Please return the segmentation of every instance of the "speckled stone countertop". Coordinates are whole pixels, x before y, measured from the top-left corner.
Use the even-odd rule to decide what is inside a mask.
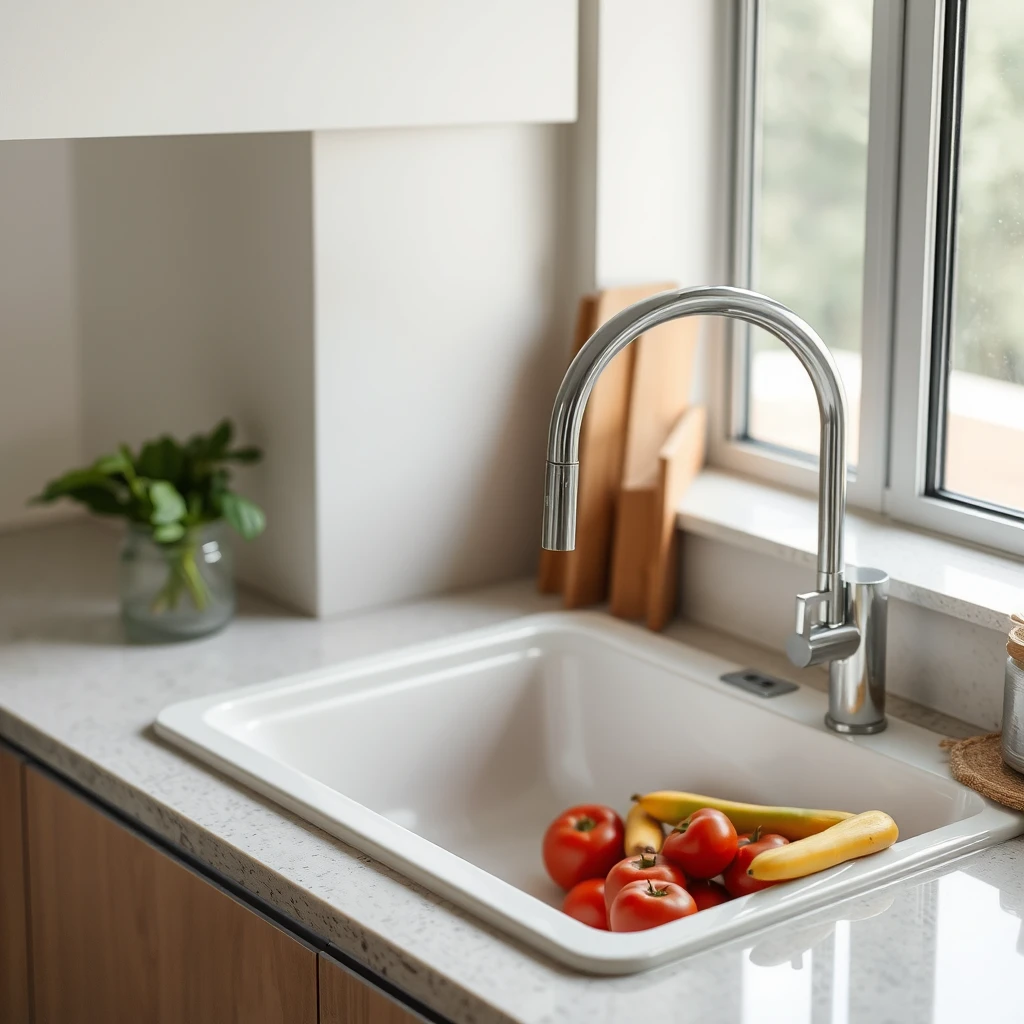
[[[0,735],[245,888],[440,1013],[459,1024],[646,1021],[874,1024],[979,1020],[989,1024],[1024,1020],[1024,943],[1019,939],[1024,903],[1024,841],[1019,840],[651,973],[602,980],[575,974],[527,950],[362,854],[167,746],[152,734],[152,719],[167,704],[437,637],[553,607],[524,582],[323,622],[294,617],[267,603],[248,598],[236,622],[220,636],[177,646],[129,647],[122,642],[114,594],[116,534],[80,520],[0,537]],[[740,662],[780,672],[779,657],[681,623],[674,635]],[[967,727],[900,704],[895,711],[944,732],[963,733]],[[787,672],[816,686],[821,674]]]

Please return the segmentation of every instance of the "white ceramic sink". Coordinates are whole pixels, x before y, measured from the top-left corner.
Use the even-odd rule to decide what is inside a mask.
[[[558,613],[536,616],[439,642],[173,706],[160,713],[156,729],[164,737],[420,883],[568,965],[592,972],[628,973],[663,963],[1024,832],[1024,817],[1001,808],[950,779],[936,734],[896,721],[878,737],[840,738],[824,728],[825,695],[806,687],[766,700],[718,679],[738,666],[596,613]],[[632,792],[663,788],[683,789],[746,801],[889,812],[900,826],[901,840],[889,850],[800,881],[787,883],[645,933],[613,934],[592,930],[559,912],[560,893],[545,876],[538,851],[548,820],[571,804],[598,800],[626,812]]]

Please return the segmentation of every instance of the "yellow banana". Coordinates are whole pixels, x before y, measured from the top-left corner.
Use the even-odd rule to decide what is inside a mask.
[[[898,827],[889,815],[881,811],[873,810],[855,815],[815,835],[758,854],[749,864],[747,874],[761,881],[778,881],[799,878],[884,849],[895,843],[898,837]]]
[[[849,812],[760,805],[735,802],[692,793],[669,791],[661,791],[633,797],[645,811],[657,820],[674,826],[698,809],[705,807],[717,809],[729,817],[738,832],[753,832],[759,825],[763,832],[779,834],[790,840],[799,840],[816,834],[852,816]]]
[[[664,839],[664,835],[661,823],[649,815],[640,804],[634,804],[629,811],[625,821],[625,852],[627,856],[638,855],[651,847],[656,852],[660,852]]]

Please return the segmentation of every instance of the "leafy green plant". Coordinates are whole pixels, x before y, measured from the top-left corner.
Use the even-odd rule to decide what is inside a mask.
[[[122,517],[146,530],[164,551],[169,570],[168,582],[153,602],[154,611],[176,608],[183,594],[187,593],[198,611],[207,608],[210,594],[197,565],[199,527],[223,519],[246,541],[262,533],[266,520],[261,508],[230,488],[231,464],[256,464],[263,456],[257,447],[231,448],[234,426],[227,418],[206,435],[196,434],[183,444],[166,435],[143,444],[137,455],[123,443],[116,452],[100,457],[88,467],[72,470],[49,482],[32,503],[50,503],[63,498],[79,502],[97,515]]]

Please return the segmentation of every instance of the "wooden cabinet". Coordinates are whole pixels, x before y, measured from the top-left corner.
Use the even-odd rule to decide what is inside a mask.
[[[144,1021],[159,1024],[314,1024],[317,1020],[317,957],[314,951],[120,825],[46,775],[27,766],[25,784],[34,1024],[114,1024]]]
[[[357,976],[322,955],[319,961],[320,1024],[417,1024],[424,1020],[384,994],[362,981]]]
[[[22,781],[24,766],[20,760],[0,748],[0,1024],[25,1024],[29,1019],[27,942],[23,832]]]
[[[332,960],[314,950],[125,827],[57,781],[0,747],[0,1024],[229,1024],[417,1024],[425,1019]]]

